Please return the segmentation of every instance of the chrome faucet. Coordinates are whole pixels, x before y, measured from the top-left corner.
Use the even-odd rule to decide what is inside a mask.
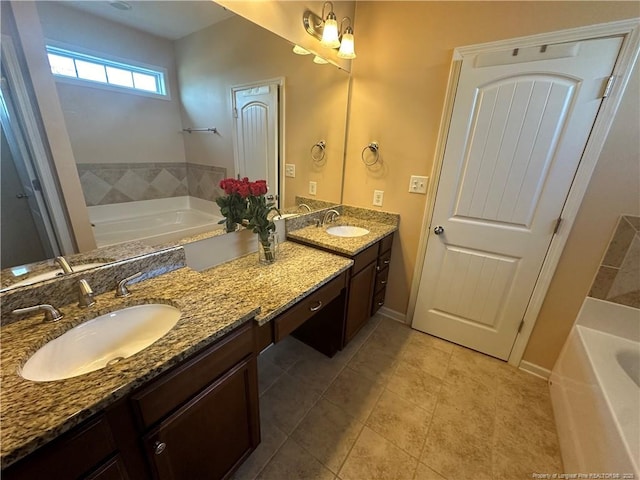
[[[86,308],[92,306],[96,303],[94,297],[94,293],[92,289],[88,283],[85,279],[80,279],[78,282],[78,306],[82,308]]]
[[[298,205],[298,210],[301,210],[306,209],[307,212],[311,212],[312,210],[309,205],[305,204],[306,203],[302,203]]]
[[[115,295],[118,298],[122,298],[131,295],[130,291],[128,290],[127,285],[130,281],[142,275],[142,272],[138,272],[118,282]]]
[[[336,210],[332,209],[327,211],[324,215],[321,225],[326,225],[324,224],[329,223],[334,222],[336,218],[340,216],[340,213]]]
[[[44,320],[48,322],[55,322],[61,319],[64,315],[56,308],[49,304],[41,304],[34,306],[16,309],[11,312],[14,315],[19,315],[39,311],[44,311]]]
[[[70,265],[69,264],[63,256],[56,256],[54,260],[60,267],[65,275],[70,274],[74,272]]]

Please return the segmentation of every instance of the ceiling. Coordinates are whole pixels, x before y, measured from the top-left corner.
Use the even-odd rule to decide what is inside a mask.
[[[60,2],[68,6],[157,36],[173,40],[178,39],[235,15],[211,0],[188,1],[132,1],[120,2],[96,0],[92,1],[82,0],[69,0]],[[131,10],[123,10],[116,8],[111,4],[125,3],[131,6]]]

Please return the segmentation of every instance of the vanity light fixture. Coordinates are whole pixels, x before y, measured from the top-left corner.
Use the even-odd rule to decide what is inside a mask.
[[[323,58],[316,55],[317,56],[314,56],[313,62],[317,64],[328,64],[329,62]]]
[[[293,50],[294,53],[300,55],[308,55],[312,52],[310,52],[302,47],[301,47],[298,45],[294,45]]]
[[[309,10],[305,11],[303,15],[303,23],[305,28],[308,33],[319,40],[322,46],[330,48],[339,49],[337,56],[341,58],[348,59],[356,58],[354,47],[354,39],[352,21],[350,17],[344,17],[342,21],[339,30],[336,16],[333,10],[333,3],[327,0],[323,5],[322,15],[319,16]],[[325,16],[325,10],[329,5],[329,13]],[[348,22],[347,26],[343,29],[344,21]]]
[[[322,16],[325,20],[324,21],[322,36],[320,44],[329,48],[338,48],[340,44],[338,27],[337,18],[333,10],[333,2],[328,1],[323,4]],[[325,19],[325,7],[330,4],[330,10]]]
[[[352,59],[356,58],[354,47],[354,42],[353,29],[351,25],[352,21],[349,17],[344,17],[341,23],[341,29],[342,33],[340,47],[337,56],[340,58],[348,59]],[[343,25],[346,19],[349,23],[348,25],[343,31],[342,27],[342,23]]]

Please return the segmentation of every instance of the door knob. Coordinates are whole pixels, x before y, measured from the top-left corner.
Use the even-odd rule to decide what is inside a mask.
[[[441,226],[436,226],[434,229],[434,233],[437,235],[439,235],[443,233],[444,232],[444,228]]]
[[[18,193],[17,195],[16,193],[16,198],[20,199],[24,198],[28,198],[29,196],[28,194],[22,193]]]

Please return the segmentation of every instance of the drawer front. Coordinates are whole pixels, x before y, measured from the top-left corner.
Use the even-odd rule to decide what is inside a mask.
[[[374,292],[378,292],[384,288],[386,288],[388,281],[389,268],[384,268],[384,269],[378,272],[377,271],[376,278]]]
[[[382,239],[379,243],[380,247],[379,250],[379,254],[381,254],[387,251],[391,250],[392,245],[393,241],[393,233],[389,235],[388,235]]]
[[[390,263],[391,257],[391,251],[387,251],[378,257],[377,264],[377,271],[379,272],[388,267]]]
[[[346,274],[344,273],[338,277],[303,299],[294,306],[279,316],[273,321],[274,325],[274,341],[278,342],[288,335],[323,308],[339,295],[345,284]]]
[[[143,425],[147,427],[153,424],[188,400],[203,388],[243,359],[253,353],[255,348],[254,335],[254,321],[250,320],[234,331],[221,339],[211,348],[174,370],[166,374],[159,380],[132,396],[132,400]]]
[[[376,243],[358,254],[353,258],[354,262],[352,269],[352,275],[355,275],[368,265],[376,260],[378,256],[378,244]]]
[[[375,314],[384,304],[386,289],[382,289],[381,291],[377,292],[374,296],[372,304],[371,315]]]
[[[49,444],[1,473],[3,480],[46,478],[46,472],[58,478],[78,478],[83,476],[115,452],[116,448],[108,422],[103,416],[75,429]]]

